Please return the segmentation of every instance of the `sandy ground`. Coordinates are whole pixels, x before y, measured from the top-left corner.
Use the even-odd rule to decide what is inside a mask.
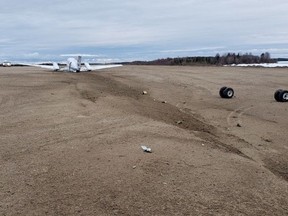
[[[67,73],[51,72],[36,68],[22,67],[0,68],[0,215],[288,215],[288,114],[288,103],[278,103],[273,99],[274,92],[279,88],[288,89],[288,69],[212,67],[181,67],[126,66],[89,73]],[[223,86],[232,86],[235,91],[235,96],[232,100],[219,98],[218,90]],[[144,153],[141,148],[141,144],[152,148],[153,153]],[[143,90],[147,91],[148,95],[142,95]]]

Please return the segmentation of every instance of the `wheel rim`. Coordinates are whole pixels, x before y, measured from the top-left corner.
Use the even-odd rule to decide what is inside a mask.
[[[232,92],[231,90],[227,92],[227,96],[230,97],[234,96],[233,95],[233,90]]]
[[[288,93],[284,93],[283,96],[283,100],[287,101],[288,99]]]

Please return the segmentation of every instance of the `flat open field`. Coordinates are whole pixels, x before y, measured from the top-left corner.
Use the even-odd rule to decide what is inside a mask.
[[[288,215],[288,103],[278,103],[273,99],[274,91],[280,88],[288,89],[288,69],[213,67],[124,66],[90,73],[70,73],[52,72],[37,68],[23,67],[0,68],[0,215],[254,215]],[[232,86],[235,91],[235,96],[232,100],[219,98],[219,89],[223,86]],[[152,148],[152,153],[144,153],[140,145],[145,145]],[[145,90],[147,95],[141,94]]]

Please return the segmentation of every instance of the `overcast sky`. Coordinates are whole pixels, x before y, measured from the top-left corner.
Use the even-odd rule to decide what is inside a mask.
[[[267,51],[271,53],[273,57],[288,57],[288,0],[282,0],[178,0],[51,0],[47,1],[35,0],[1,0],[0,13],[1,26],[0,31],[0,59],[29,60],[51,60],[64,58],[68,55],[81,54],[87,57],[101,61],[148,60],[158,58],[185,56],[213,56],[217,53],[236,52],[259,54]]]

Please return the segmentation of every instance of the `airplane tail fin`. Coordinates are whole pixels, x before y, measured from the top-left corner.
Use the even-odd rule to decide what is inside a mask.
[[[80,71],[81,65],[81,56],[78,56],[77,61],[78,67]]]

